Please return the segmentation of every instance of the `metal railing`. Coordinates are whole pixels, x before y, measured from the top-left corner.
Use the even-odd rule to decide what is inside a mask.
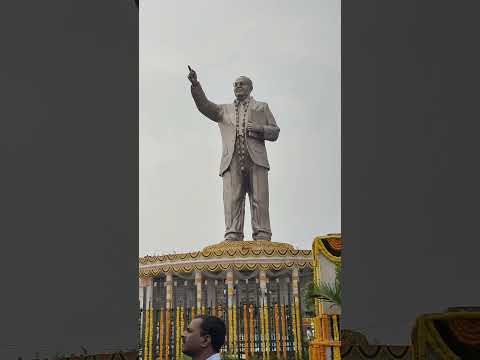
[[[301,313],[299,306],[295,304],[290,305],[278,304],[265,305],[247,304],[236,304],[228,308],[220,306],[201,307],[203,308],[177,306],[170,309],[148,307],[139,311],[139,331],[138,348],[140,360],[182,360],[183,332],[195,315],[208,314],[220,317],[224,320],[227,330],[226,342],[221,351],[226,358],[233,359],[251,359],[277,360],[302,359],[307,358],[308,354],[305,344]]]

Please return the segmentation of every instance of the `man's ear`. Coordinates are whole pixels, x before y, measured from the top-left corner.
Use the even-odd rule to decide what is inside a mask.
[[[206,335],[203,337],[204,339],[201,344],[201,346],[205,348],[209,346],[211,343],[211,337],[210,335]]]

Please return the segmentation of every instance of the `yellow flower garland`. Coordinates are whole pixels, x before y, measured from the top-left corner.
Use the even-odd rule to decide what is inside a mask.
[[[257,255],[264,254],[270,256],[276,256],[277,253],[282,256],[304,254],[309,255],[312,250],[302,250],[294,249],[292,245],[284,243],[257,241],[249,241],[248,240],[240,243],[224,242],[210,246],[200,252],[199,251],[186,253],[181,253],[151,256],[147,255],[139,258],[140,262],[144,264],[162,261],[187,260],[194,260],[200,257],[206,258],[217,257],[232,257]]]
[[[298,298],[294,296],[294,302],[295,306],[294,308],[295,316],[295,320],[296,338],[297,338],[296,345],[296,352],[300,353],[301,352],[302,342],[300,328],[300,318],[299,309]]]
[[[319,236],[315,238],[314,238],[312,246],[313,250],[313,256],[315,264],[317,263],[317,257],[319,253],[322,253],[326,258],[335,263],[337,263],[341,262],[341,256],[336,256],[330,253],[328,249],[323,245],[322,239],[325,239],[333,237],[336,238],[340,238],[340,234],[337,235],[323,237]]]
[[[229,352],[232,353],[233,353],[233,315],[232,306],[230,303],[228,306],[228,319],[229,327],[228,325],[229,348]]]
[[[183,272],[188,273],[196,271],[206,271],[213,272],[229,270],[229,269],[236,270],[245,270],[252,271],[257,269],[264,270],[276,270],[289,269],[294,267],[299,269],[308,268],[312,268],[314,265],[312,261],[297,260],[299,261],[292,261],[281,263],[231,263],[233,262],[222,264],[191,264],[174,266],[167,264],[159,264],[158,267],[147,269],[139,269],[139,278],[151,278],[163,273]]]
[[[333,326],[333,340],[337,341],[341,340],[339,338],[339,326],[337,314],[332,316]],[[341,360],[340,347],[338,346],[334,346],[333,349],[333,360]]]
[[[233,352],[234,354],[237,353],[237,340],[236,342],[237,335],[236,337],[237,331],[237,326],[236,305],[234,302],[233,307],[232,313],[233,321],[232,328]]]
[[[250,322],[250,351],[252,355],[253,355],[255,351],[254,344],[255,337],[254,336],[254,327],[253,306],[251,303],[249,308]]]
[[[164,316],[163,309],[160,309],[159,324],[159,359],[162,360],[163,358],[163,332]]]
[[[226,248],[218,251],[210,251],[174,254],[155,256],[147,256],[139,258],[140,265],[146,265],[171,261],[197,261],[201,257],[205,259],[215,258],[232,258],[263,257],[288,257],[300,255],[301,256],[312,256],[312,250],[300,250],[283,248],[273,249],[252,249],[242,250],[241,248],[231,249]],[[228,244],[228,246],[232,246],[232,244]]]
[[[165,326],[166,324],[165,336],[166,340],[165,341],[165,359],[168,359],[169,357],[170,345],[170,326],[171,312],[169,308],[168,309],[167,307],[165,319],[166,317]]]
[[[415,341],[415,345],[413,348],[413,358],[416,360],[421,360],[426,359],[427,350],[427,346],[430,346],[434,352],[444,360],[459,360],[460,358],[455,354],[450,349],[444,342],[435,327],[434,322],[436,320],[444,320],[464,318],[467,319],[480,319],[480,313],[476,312],[457,311],[455,312],[436,314],[429,314],[418,317],[416,321],[416,329],[414,335]]]
[[[150,326],[149,333],[149,348],[148,359],[151,360],[153,355],[152,352],[153,333],[153,307],[150,308],[149,319],[149,328]]]
[[[281,313],[282,333],[282,345],[283,355],[286,360],[287,357],[287,352],[286,343],[287,339],[286,328],[285,304],[282,304],[281,307]]]
[[[147,308],[145,312],[144,334],[144,348],[143,357],[144,359],[148,359],[148,355],[149,349],[148,344],[149,346],[149,313],[148,309],[150,308],[150,305],[147,305]]]
[[[245,360],[248,360],[249,356],[249,339],[248,332],[247,313],[247,306],[245,303],[243,306],[243,326],[244,344],[244,348]]]
[[[270,351],[270,345],[269,326],[269,321],[268,306],[264,306],[264,311],[265,331],[265,340],[266,354],[267,360],[269,359]]]
[[[278,308],[278,304],[275,304],[274,307],[274,311],[275,331],[275,344],[277,357],[279,360],[280,356],[280,338],[279,329],[280,325],[279,323]]]
[[[259,312],[260,310],[260,332],[261,330],[260,339],[261,349],[260,349],[262,353],[262,359],[265,359],[265,336],[264,323],[264,319],[263,304],[261,304],[260,307]]]
[[[295,357],[297,357],[298,341],[297,332],[296,319],[295,298],[293,298],[293,301],[291,305],[292,326],[292,330],[294,337],[294,346]]]
[[[175,332],[176,337],[176,358],[179,359],[180,359],[180,336],[179,332],[180,328],[179,323],[180,325],[180,308],[178,305],[176,308],[176,314],[175,327],[176,331]]]

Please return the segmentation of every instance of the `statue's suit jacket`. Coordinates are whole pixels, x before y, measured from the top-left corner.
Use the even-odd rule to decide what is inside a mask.
[[[234,104],[224,104],[218,105],[208,100],[200,84],[198,83],[191,87],[192,96],[199,111],[204,115],[218,124],[220,130],[222,141],[222,155],[220,167],[220,177],[227,170],[231,162],[234,151],[236,136],[236,117]],[[253,162],[257,165],[270,169],[265,144],[265,140],[272,141],[276,141],[279,135],[280,130],[276,123],[267,103],[256,101],[251,97],[249,105],[249,109],[245,121],[247,125],[249,120],[255,124],[263,126],[263,135],[255,132],[249,132],[246,143],[248,152]],[[243,119],[243,113],[239,116]]]

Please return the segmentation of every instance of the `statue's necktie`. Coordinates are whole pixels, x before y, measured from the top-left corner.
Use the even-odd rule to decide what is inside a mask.
[[[239,157],[240,163],[240,169],[243,173],[246,169],[247,156],[246,141],[246,119],[249,106],[249,100],[242,103],[238,102],[235,103],[236,123],[236,127],[237,141],[240,148],[237,148],[237,153]],[[240,115],[241,112],[243,116]],[[242,108],[242,110],[239,109]]]

